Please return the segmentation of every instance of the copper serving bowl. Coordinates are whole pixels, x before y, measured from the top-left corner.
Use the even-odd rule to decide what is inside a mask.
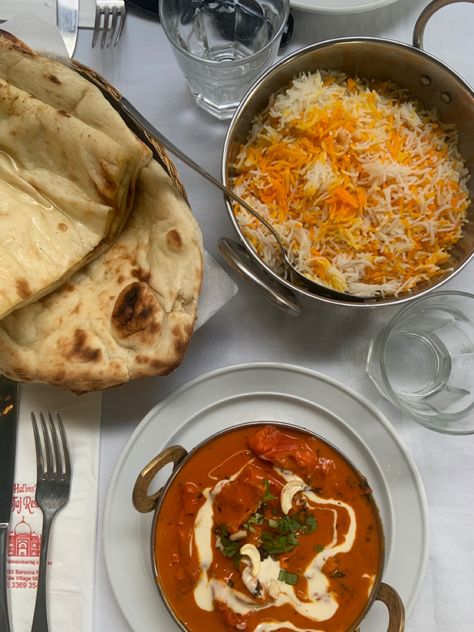
[[[437,109],[442,122],[455,124],[459,133],[459,149],[471,174],[469,183],[471,199],[474,199],[474,113],[474,92],[466,82],[444,63],[421,49],[424,30],[429,19],[438,9],[461,0],[434,0],[425,8],[414,27],[413,46],[385,39],[364,37],[329,40],[301,49],[283,59],[264,74],[246,94],[233,117],[226,136],[222,158],[222,180],[226,186],[230,186],[232,167],[241,145],[245,143],[255,117],[265,109],[271,96],[287,88],[293,78],[302,72],[311,73],[320,70],[333,70],[369,79],[390,80],[407,90],[411,98],[422,102],[427,109]],[[246,238],[234,214],[230,201],[226,200],[227,210],[240,241],[224,238],[220,240],[219,248],[226,261],[243,276],[257,285],[267,298],[289,313],[298,314],[301,309],[300,298],[363,308],[402,303],[418,298],[450,279],[463,268],[474,255],[474,204],[470,205],[462,237],[452,250],[445,272],[430,282],[420,283],[410,292],[397,296],[361,298],[322,287],[317,293],[279,275],[263,261]]]
[[[177,445],[166,448],[144,467],[137,477],[133,492],[133,503],[138,512],[145,513],[154,512],[150,550],[152,574],[159,593],[169,614],[180,629],[189,632],[190,628],[180,619],[166,595],[157,562],[160,547],[156,543],[162,540],[157,539],[158,523],[164,500],[173,482],[183,467],[205,448],[209,449],[215,440],[235,431],[272,426],[281,430],[310,436],[326,446],[345,462],[360,483],[368,489],[366,479],[340,450],[318,435],[304,428],[281,422],[264,422],[260,421],[243,424],[225,429],[207,438],[189,452],[181,446]],[[403,632],[405,619],[404,608],[401,598],[393,587],[383,582],[385,540],[380,514],[370,489],[366,496],[372,507],[372,514],[375,518],[377,525],[379,546],[378,567],[372,589],[360,615],[344,632],[359,632],[360,626],[375,601],[382,601],[388,609],[389,617],[387,632]],[[151,483],[160,470],[169,463],[173,463],[173,470],[163,487],[153,494],[148,493]],[[163,539],[163,545],[167,546],[167,540]]]

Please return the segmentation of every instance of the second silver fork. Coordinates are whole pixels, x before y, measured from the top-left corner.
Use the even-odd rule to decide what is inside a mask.
[[[126,9],[124,0],[96,0],[95,20],[91,46],[94,48],[97,42],[100,32],[101,34],[100,48],[109,47],[113,40],[113,46],[116,46],[122,34],[126,15]]]
[[[43,512],[43,521],[36,601],[31,632],[48,632],[48,621],[46,595],[46,581],[47,559],[50,532],[52,523],[58,511],[64,507],[69,500],[71,477],[71,470],[70,459],[66,436],[60,413],[56,413],[54,418],[51,412],[47,412],[48,423],[43,413],[39,413],[39,424],[33,411],[31,415],[36,451],[37,473],[36,502]]]

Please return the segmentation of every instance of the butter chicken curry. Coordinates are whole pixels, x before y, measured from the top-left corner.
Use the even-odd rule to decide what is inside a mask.
[[[182,625],[191,632],[227,632],[234,629],[251,632],[306,631],[342,632],[351,629],[364,612],[381,569],[383,548],[379,517],[366,480],[331,446],[308,433],[284,426],[249,424],[230,430],[204,445],[186,461],[173,480],[162,502],[155,531],[155,560],[158,579],[166,602]]]

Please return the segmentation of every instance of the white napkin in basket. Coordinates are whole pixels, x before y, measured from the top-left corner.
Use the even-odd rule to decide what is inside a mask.
[[[93,628],[93,605],[99,473],[101,393],[93,393],[80,396],[46,385],[24,385],[21,388],[17,457],[13,508],[9,538],[8,574],[11,600],[11,613],[14,632],[30,632],[36,592],[39,545],[43,515],[34,502],[36,474],[35,450],[30,418],[31,411],[60,411],[66,428],[73,467],[71,495],[68,505],[58,514],[52,528],[49,553],[49,565],[48,598],[51,630],[59,631],[90,632]],[[209,254],[204,254],[204,280],[198,310],[197,329],[237,293],[237,286]],[[2,25],[2,29],[11,32],[34,48],[64,55],[65,49],[59,32],[50,24],[46,24],[33,15],[23,14]]]
[[[9,20],[21,13],[31,13],[48,23],[56,25],[56,0],[0,0],[0,20]],[[95,12],[95,0],[79,0],[79,23],[80,27],[90,28],[94,26]]]

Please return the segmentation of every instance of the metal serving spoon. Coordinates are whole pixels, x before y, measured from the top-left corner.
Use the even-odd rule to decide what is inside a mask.
[[[227,196],[239,204],[265,226],[273,236],[277,243],[285,266],[293,277],[299,279],[302,284],[310,290],[319,293],[322,291],[328,291],[328,288],[312,280],[300,272],[290,260],[281,238],[279,234],[272,225],[265,218],[230,189],[223,184],[184,153],[170,141],[145,119],[135,107],[126,99],[121,97],[121,105],[126,114],[139,126],[144,129],[151,135],[157,139],[162,145],[186,164],[222,191]]]

